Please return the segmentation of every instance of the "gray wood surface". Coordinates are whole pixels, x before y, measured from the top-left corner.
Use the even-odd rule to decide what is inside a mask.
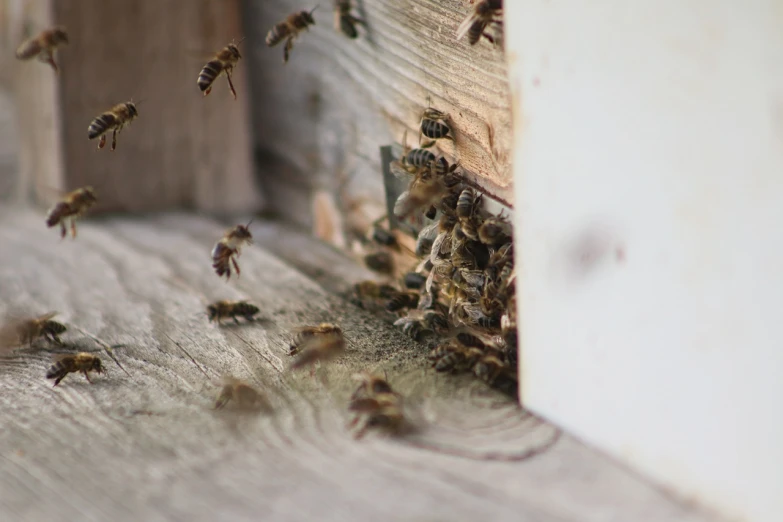
[[[558,430],[522,412],[517,406],[472,380],[434,374],[426,369],[423,349],[367,313],[353,307],[263,248],[263,244],[286,243],[282,250],[302,257],[302,265],[316,267],[322,254],[324,273],[335,285],[352,264],[333,250],[319,250],[301,236],[266,224],[257,229],[258,244],[242,252],[242,277],[227,284],[211,271],[209,251],[225,227],[205,219],[183,214],[134,219],[116,218],[81,222],[78,239],[60,241],[57,231],[45,228],[41,211],[0,211],[0,314],[62,312],[60,318],[112,344],[127,344],[114,351],[130,376],[104,356],[109,371],[88,382],[71,374],[56,389],[43,377],[52,356],[43,350],[18,352],[0,364],[0,520],[27,520],[512,520],[535,521],[707,521],[710,517],[678,502],[568,436],[561,436],[546,452],[524,461],[504,461],[551,442]],[[355,442],[346,430],[344,406],[352,387],[347,375],[360,368],[387,370],[390,382],[406,396],[406,407],[415,431],[401,440],[372,435]],[[327,320],[342,324],[350,343],[346,355],[325,369],[326,385],[304,373],[290,376],[285,353],[291,327]],[[275,410],[270,414],[246,415],[210,409],[224,373],[248,380],[267,395]],[[207,322],[202,310],[207,299],[249,298],[261,307],[264,320],[247,326],[219,328]],[[72,328],[62,340],[81,349],[95,349],[95,344]]]
[[[271,208],[306,226],[311,226],[313,194],[322,191],[330,193],[349,221],[378,216],[383,200],[379,146],[401,141],[404,129],[408,130],[407,145],[418,146],[418,121],[430,95],[433,106],[450,114],[457,146],[444,142],[440,151],[459,160],[489,192],[511,201],[511,113],[504,52],[484,42],[471,47],[464,41],[455,41],[455,30],[472,8],[465,0],[354,0],[354,12],[366,21],[367,28],[356,41],[347,38],[332,27],[332,0],[322,2],[314,14],[317,23],[297,39],[288,64],[282,64],[282,47],[267,48],[264,38],[270,28],[290,13],[316,5],[293,0],[244,1],[243,22],[247,39],[249,79],[254,96],[252,108],[257,169]],[[351,180],[341,195],[338,187],[347,176]],[[364,204],[348,209],[359,198],[365,198]]]

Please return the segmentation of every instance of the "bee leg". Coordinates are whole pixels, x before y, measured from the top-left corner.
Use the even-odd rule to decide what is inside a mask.
[[[241,272],[238,264],[235,258],[233,257],[232,256],[231,260],[233,264],[235,269],[236,269],[237,276],[238,278]]]
[[[225,74],[228,81],[229,86],[235,100],[237,99],[237,95],[234,87],[232,82],[231,75],[229,71],[226,71]]]
[[[117,130],[114,130],[112,134],[112,138],[111,151],[115,151],[116,147],[117,139]]]
[[[235,324],[239,325],[240,324],[238,318],[235,316],[233,316],[233,321],[234,319]]]
[[[63,239],[66,237],[67,233],[67,229],[64,218],[60,223],[61,227],[61,239]]]
[[[56,386],[64,379],[65,375],[61,375],[63,376],[59,376],[54,382],[53,387]]]
[[[104,147],[106,143],[106,135],[104,134],[102,135],[101,135],[98,146],[99,149],[105,148]]]
[[[286,41],[286,43],[284,47],[284,63],[287,63],[289,58],[290,51],[292,50],[293,46],[294,39],[290,36]]]
[[[71,219],[70,224],[72,238],[76,238],[77,234],[76,223],[75,219]]]
[[[92,382],[87,371],[85,370],[82,371],[87,381],[91,384],[92,384]]]
[[[62,341],[61,340],[57,334],[49,334],[49,336],[50,340],[61,346],[63,345]]]

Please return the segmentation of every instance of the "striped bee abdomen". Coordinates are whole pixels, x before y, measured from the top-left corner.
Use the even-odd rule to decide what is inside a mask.
[[[60,201],[62,202],[57,203],[53,209],[48,214],[46,223],[48,227],[52,227],[58,224],[62,218],[70,213],[70,205],[66,202]]]
[[[223,70],[223,63],[219,60],[215,59],[210,61],[204,66],[199,75],[197,82],[199,87],[202,92],[208,89]]]
[[[88,138],[93,139],[100,136],[113,127],[116,123],[116,116],[109,112],[106,112],[94,119],[91,123],[88,129]]]

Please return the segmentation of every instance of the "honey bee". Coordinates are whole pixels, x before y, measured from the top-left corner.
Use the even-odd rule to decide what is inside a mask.
[[[48,64],[54,69],[55,73],[59,73],[59,69],[54,59],[54,53],[58,46],[68,43],[68,36],[65,27],[55,27],[43,31],[33,38],[27,40],[20,45],[16,51],[16,58],[20,60],[28,60],[36,57],[40,61]]]
[[[479,359],[473,366],[473,371],[474,375],[491,386],[501,389],[507,393],[511,394],[517,389],[517,377],[515,372],[505,363],[495,355],[489,354]]]
[[[417,236],[414,254],[419,257],[429,256],[434,241],[438,234],[438,229],[439,223],[435,222],[425,227],[420,230]]]
[[[244,38],[236,44],[231,43],[217,52],[213,58],[203,67],[198,76],[197,81],[198,87],[206,96],[211,92],[213,83],[221,74],[225,74],[229,85],[230,90],[235,100],[238,98],[231,78],[232,71],[242,57],[237,46],[244,40]]]
[[[512,233],[511,224],[505,219],[497,217],[487,217],[477,230],[479,240],[483,243],[490,246],[497,247],[505,244],[511,241]]]
[[[403,277],[403,285],[405,288],[419,290],[423,288],[426,282],[427,278],[426,276],[420,273],[416,272],[407,272]]]
[[[250,385],[238,379],[231,377],[224,377],[223,382],[223,386],[216,400],[214,409],[223,409],[229,402],[233,401],[239,410],[250,411],[268,410],[272,407],[263,395]]]
[[[51,228],[60,223],[61,234],[61,238],[65,238],[67,234],[67,229],[66,222],[70,222],[71,233],[73,238],[77,236],[76,220],[81,216],[93,205],[98,201],[92,186],[77,189],[67,194],[49,210],[46,221],[47,227]]]
[[[449,115],[429,106],[423,113],[420,122],[420,129],[419,142],[421,145],[421,137],[424,136],[432,140],[443,139],[454,141],[453,133],[451,127],[445,122],[449,119]],[[426,148],[432,145],[435,141],[422,146]]]
[[[84,352],[64,355],[59,357],[55,363],[46,371],[46,379],[55,379],[54,386],[56,386],[70,373],[82,372],[89,383],[93,382],[89,379],[89,372],[94,371],[98,373],[103,373],[103,369],[100,358],[90,353]]]
[[[402,327],[402,332],[417,342],[423,343],[437,334],[448,329],[448,321],[444,314],[438,310],[410,310],[408,315],[400,318],[394,322],[394,326]]]
[[[299,355],[291,365],[291,369],[295,370],[319,361],[327,361],[344,353],[346,341],[340,326],[330,323],[322,323],[318,325],[300,328],[289,348],[288,354],[292,356]]]
[[[334,26],[336,30],[341,32],[349,38],[354,39],[358,38],[358,33],[356,25],[364,25],[364,22],[350,13],[352,8],[350,0],[334,0]]]
[[[448,342],[437,346],[431,351],[428,357],[432,363],[432,367],[438,372],[447,372],[454,373],[463,372],[472,369],[474,365],[485,353],[479,348],[468,348],[452,342]]]
[[[488,26],[493,25],[498,28],[502,27],[502,20],[497,18],[498,13],[503,7],[503,0],[481,0],[474,5],[473,10],[463,21],[458,28],[456,34],[456,39],[460,41],[466,34],[468,37],[468,41],[471,46],[476,44],[482,37],[486,38],[490,43],[495,44],[495,38],[486,32]]]
[[[365,280],[354,285],[354,291],[358,298],[379,299],[387,299],[397,294],[397,290],[389,284],[380,284],[374,281],[369,280]]]
[[[220,278],[225,274],[228,281],[231,276],[231,263],[233,263],[238,278],[240,274],[240,269],[236,259],[240,254],[241,247],[245,244],[252,245],[252,235],[249,229],[251,221],[246,225],[238,225],[227,231],[224,235],[214,247],[211,253],[213,263],[213,267]]]
[[[405,308],[416,308],[418,304],[419,298],[418,292],[412,291],[405,292],[396,292],[389,300],[386,305],[386,311],[395,312]]]
[[[365,371],[352,374],[352,379],[359,382],[359,385],[352,395],[350,400],[354,400],[362,396],[367,396],[371,397],[378,394],[389,393],[395,393],[388,382],[386,375],[382,376]]]
[[[244,317],[247,322],[254,321],[254,316],[260,312],[258,307],[245,301],[241,301],[219,300],[207,306],[208,317],[210,322],[217,322],[219,325],[223,319],[232,318],[236,324],[239,324],[238,317]]]
[[[380,245],[396,249],[399,249],[399,244],[395,235],[390,231],[375,225],[372,229],[371,240]]]
[[[383,251],[370,252],[364,256],[364,262],[367,267],[377,272],[385,274],[391,274],[394,269],[393,259],[390,253]]]
[[[116,150],[117,136],[125,126],[129,125],[138,115],[136,104],[131,101],[115,105],[114,107],[95,118],[90,124],[88,128],[88,139],[91,140],[100,137],[98,148],[103,149],[106,143],[106,133],[111,130],[112,132],[112,138],[111,151]]]
[[[266,36],[265,42],[270,47],[274,47],[285,39],[284,54],[283,60],[286,64],[289,58],[289,54],[293,47],[294,41],[301,31],[307,29],[311,25],[316,25],[312,13],[319,7],[317,6],[310,11],[303,10],[292,14],[287,17],[282,21],[278,23],[270,30]]]
[[[367,396],[354,398],[350,401],[348,409],[356,414],[354,418],[349,425],[349,429],[353,427],[363,419],[362,423],[354,435],[355,439],[361,439],[369,429],[375,428],[382,429],[392,434],[399,433],[404,424],[404,419],[401,396],[393,391],[379,392]]]
[[[67,328],[65,325],[57,321],[51,319],[57,315],[57,312],[51,312],[37,317],[14,320],[10,322],[0,330],[0,348],[27,345],[31,348],[36,340],[43,337],[58,344],[62,345],[59,335],[65,332]]]
[[[468,187],[463,189],[457,201],[455,210],[460,223],[462,233],[472,240],[478,240],[478,230],[476,216],[480,209],[482,194],[477,194],[472,188]]]

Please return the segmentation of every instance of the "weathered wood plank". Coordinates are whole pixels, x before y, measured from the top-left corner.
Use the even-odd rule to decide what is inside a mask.
[[[263,40],[268,30],[288,14],[307,7],[292,0],[245,2],[243,18],[248,36],[248,63],[252,65],[249,78],[256,98],[253,108],[256,156],[262,184],[273,208],[309,227],[313,219],[309,211],[312,192],[319,189],[336,193],[341,178],[352,176],[347,192],[350,198],[366,197],[369,203],[348,215],[347,219],[361,219],[364,214],[379,215],[383,208],[379,146],[401,141],[404,129],[408,129],[408,146],[417,145],[419,117],[430,95],[433,106],[450,114],[456,135],[456,148],[448,143],[443,144],[443,152],[459,159],[464,167],[476,174],[481,185],[509,202],[511,198],[510,146],[511,120],[504,53],[483,42],[471,47],[464,41],[455,42],[454,31],[471,9],[463,0],[362,0],[355,12],[364,17],[370,30],[352,41],[333,29],[331,1],[315,12],[316,25],[297,40],[289,62],[283,65],[281,47],[268,48]]]
[[[422,348],[368,314],[353,307],[256,245],[241,254],[242,277],[227,284],[210,271],[209,250],[224,228],[206,219],[180,214],[133,220],[121,218],[81,223],[78,239],[61,241],[55,231],[44,228],[40,213],[0,211],[0,314],[58,309],[64,319],[110,342],[129,345],[116,350],[130,377],[108,360],[108,374],[94,377],[92,386],[79,376],[69,376],[55,389],[43,378],[50,356],[42,351],[23,354],[0,365],[0,517],[4,520],[258,520],[305,519],[615,521],[705,521],[711,518],[673,500],[569,437],[564,435],[549,451],[526,462],[477,461],[424,451],[413,444],[447,446],[465,452],[494,452],[509,456],[549,440],[555,429],[536,421],[473,380],[434,375],[425,369]],[[343,407],[351,388],[347,375],[359,368],[386,369],[393,385],[406,395],[409,414],[418,431],[410,439],[392,440],[370,436],[358,443],[346,432]],[[283,371],[290,327],[328,319],[342,324],[351,343],[345,356],[327,369],[328,384]],[[210,410],[219,376],[225,372],[249,380],[268,395],[274,414],[247,416]],[[243,327],[216,328],[203,315],[204,300],[247,297],[261,306],[265,321]],[[318,252],[288,230],[276,237],[271,226],[258,235],[290,243],[289,252]],[[62,339],[86,349],[94,345],[72,331]],[[353,266],[346,258],[329,257],[327,264]],[[169,339],[179,342],[186,354]]]
[[[51,188],[63,190],[91,184],[101,193],[101,205],[96,211],[135,211],[187,208],[223,213],[256,210],[262,200],[253,178],[248,109],[251,94],[246,86],[244,66],[237,69],[234,79],[239,99],[234,102],[223,77],[217,81],[211,95],[204,99],[196,84],[197,74],[213,53],[241,35],[238,0],[218,2],[167,0],[55,2],[48,0],[31,1],[43,14],[30,13],[22,21],[35,33],[54,23],[68,27],[70,43],[59,52],[60,76],[43,64],[27,62],[14,64],[20,75],[16,90],[19,110],[22,172],[42,202],[49,203],[58,196]],[[87,141],[87,128],[92,119],[116,104],[133,99],[138,102],[139,118],[118,137],[117,151],[97,150],[97,141]]]

